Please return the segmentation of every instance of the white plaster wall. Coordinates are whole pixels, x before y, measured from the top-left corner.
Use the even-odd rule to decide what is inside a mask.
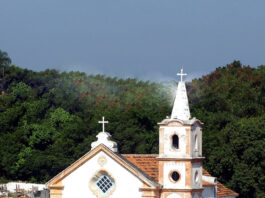
[[[188,129],[188,127],[174,127],[170,126],[172,127],[163,127],[164,129],[164,155],[167,157],[185,157],[186,155],[186,129]],[[172,147],[172,143],[171,136],[175,134],[178,135],[179,139],[179,149],[175,149]]]
[[[195,188],[201,188],[202,186],[202,170],[201,163],[193,163],[192,166],[192,187]],[[198,174],[199,178],[197,184],[195,181],[195,174],[197,170],[198,172]]]
[[[216,194],[215,190],[215,186],[207,186],[209,187],[204,187],[204,189],[202,193],[202,198],[216,198],[217,197]]]
[[[183,198],[181,196],[176,194],[177,193],[174,193],[170,195],[166,198]]]
[[[185,188],[185,179],[186,175],[185,168],[186,168],[185,163],[177,162],[165,162],[164,167],[164,188]],[[176,182],[172,182],[170,179],[170,173],[173,171],[177,171],[180,175],[180,179]]]
[[[140,198],[142,194],[139,190],[140,187],[142,187],[142,182],[135,176],[115,161],[105,153],[102,151],[96,155],[81,166],[65,178],[64,178],[62,182],[64,186],[63,194],[63,198],[83,197],[96,198],[96,196],[90,191],[89,184],[92,178],[98,171],[103,170],[107,171],[110,175],[115,181],[115,190],[109,198],[119,197],[134,198]],[[108,162],[102,167],[99,165],[97,159],[102,156],[105,156]]]

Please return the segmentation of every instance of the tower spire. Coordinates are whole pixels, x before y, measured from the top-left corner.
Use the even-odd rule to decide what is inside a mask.
[[[190,118],[190,113],[188,100],[186,88],[185,83],[183,80],[183,76],[185,76],[188,74],[184,73],[183,72],[183,68],[182,68],[180,73],[178,73],[176,74],[182,78],[178,84],[178,86],[176,92],[176,94],[172,111],[171,118],[172,119],[189,120]]]

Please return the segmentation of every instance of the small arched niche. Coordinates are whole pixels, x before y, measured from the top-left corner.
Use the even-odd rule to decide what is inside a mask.
[[[176,134],[172,136],[172,147],[176,149],[179,149],[179,139],[178,134],[177,136]]]
[[[197,151],[198,151],[198,140],[197,133],[194,138],[194,143],[195,145],[194,150]]]
[[[197,185],[199,182],[199,174],[197,169],[194,176],[194,180]]]

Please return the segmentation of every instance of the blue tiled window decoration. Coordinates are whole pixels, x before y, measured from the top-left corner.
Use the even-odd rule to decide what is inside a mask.
[[[105,194],[109,192],[109,190],[113,188],[114,187],[114,183],[110,178],[108,175],[102,175],[96,182],[96,186],[98,187],[101,192],[101,193]]]

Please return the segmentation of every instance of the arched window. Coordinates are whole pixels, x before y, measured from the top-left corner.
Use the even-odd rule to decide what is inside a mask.
[[[172,138],[172,144],[173,148],[178,149],[179,147],[179,137],[177,135],[173,135]]]

